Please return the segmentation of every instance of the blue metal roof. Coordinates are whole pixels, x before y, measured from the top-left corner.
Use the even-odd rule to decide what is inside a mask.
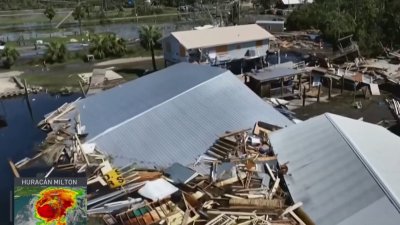
[[[381,220],[386,224],[394,225],[400,223],[400,216],[396,199],[400,196],[399,178],[400,168],[398,161],[400,154],[400,138],[391,133],[384,128],[376,125],[331,114],[325,114],[275,132],[270,135],[271,144],[278,155],[278,160],[284,162],[289,161],[289,175],[284,176],[294,202],[301,201],[306,212],[318,225],[350,225],[359,224],[368,225],[379,224]]]
[[[124,165],[134,162],[143,166],[150,167],[157,166],[166,167],[177,161],[185,166],[195,162],[196,157],[202,154],[210,147],[217,137],[227,130],[236,130],[252,127],[257,120],[283,127],[294,124],[293,123],[256,95],[229,71],[214,67],[181,63],[138,79],[78,102],[82,125],[86,125],[86,130],[89,134],[87,141],[96,143],[100,150],[112,156],[114,165]]]
[[[199,65],[195,66],[187,63],[181,63],[150,74],[108,90],[81,100],[78,104],[82,120],[90,131],[88,138],[89,140],[106,130],[144,112],[204,82],[226,71],[222,69]]]

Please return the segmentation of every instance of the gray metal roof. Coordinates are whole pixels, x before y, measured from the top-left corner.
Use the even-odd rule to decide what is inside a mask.
[[[207,66],[194,66],[187,63],[181,63],[156,72],[95,95],[84,99],[78,102],[82,120],[90,132],[88,138],[89,140],[106,130],[146,111],[208,80],[219,75],[226,71],[221,69]]]
[[[282,162],[289,161],[289,175],[285,176],[286,183],[295,202],[299,201],[303,202],[306,213],[319,225],[352,225],[357,224],[370,225],[383,223],[392,225],[400,224],[400,214],[398,208],[398,201],[400,194],[400,165],[399,161],[400,153],[400,138],[391,133],[384,128],[376,125],[332,114],[325,114],[272,133],[270,137],[273,148],[278,155],[278,160]]]
[[[303,72],[300,70],[290,68],[282,67],[278,67],[276,68],[267,68],[263,70],[261,70],[256,73],[248,73],[247,75],[251,76],[253,78],[262,82],[267,81],[278,79],[284,77],[290,76],[294,76]]]
[[[155,166],[166,167],[176,162],[186,165],[193,164],[196,158],[207,150],[219,135],[228,130],[237,130],[253,126],[256,121],[262,121],[284,127],[293,123],[257,96],[229,71],[207,66],[184,63],[180,63],[155,73],[146,76],[78,102],[82,124],[86,126],[86,130],[89,134],[88,142],[95,142],[100,149],[112,156],[114,165],[125,165],[134,161],[143,166]]]
[[[256,24],[275,24],[284,25],[285,21],[281,20],[283,21],[266,20],[258,20],[257,19]]]

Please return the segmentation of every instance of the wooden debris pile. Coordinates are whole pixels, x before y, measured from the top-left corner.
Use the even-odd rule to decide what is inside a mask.
[[[305,224],[302,219],[296,213],[296,209],[301,207],[301,203],[293,203],[282,176],[288,172],[287,163],[279,165],[268,138],[269,133],[280,128],[260,122],[255,125],[252,132],[248,129],[228,133],[220,136],[205,154],[200,157],[194,165],[186,166],[176,163],[162,170],[138,170],[132,165],[117,169],[116,174],[121,181],[117,185],[104,179],[111,177],[110,171],[114,171],[109,164],[103,166],[88,182],[90,193],[95,193],[88,197],[89,217],[96,217],[103,220],[107,225],[122,224],[146,225],[151,224],[169,224],[173,225],[198,224],[214,225],[218,224],[239,225],[259,224],[274,225]],[[210,171],[209,173],[202,173],[200,168]]]
[[[101,151],[96,148],[95,144],[82,144],[81,140],[87,136],[85,132],[85,126],[81,124],[79,112],[76,116],[75,103],[79,98],[74,102],[64,104],[56,110],[46,115],[44,119],[37,125],[43,130],[49,133],[43,142],[40,150],[38,154],[31,158],[26,158],[14,164],[17,170],[38,166],[48,166],[52,167],[47,175],[48,177],[54,169],[64,171],[70,171],[74,173],[92,173],[108,158]]]
[[[84,143],[83,139],[88,135],[73,104],[65,104],[53,112],[47,115],[39,125],[49,132],[43,150],[31,159],[27,158],[15,164],[9,163],[15,171],[32,166],[37,163],[51,167],[46,177],[54,171],[69,171],[75,174],[80,173],[87,176],[88,215],[90,219],[99,220],[108,225],[122,224],[145,225],[156,224],[179,225],[194,224],[217,225],[246,225],[255,224],[276,225],[305,224],[295,211],[302,203],[295,204],[291,198],[283,178],[284,174],[288,173],[287,163],[279,164],[268,137],[271,132],[281,128],[261,122],[257,122],[253,129],[245,129],[235,132],[228,132],[217,139],[193,165],[182,165],[177,162],[167,168],[156,170],[152,168],[140,168],[135,163],[119,168],[112,165],[112,161],[93,143]]]
[[[400,101],[396,99],[386,99],[386,101],[392,113],[397,120],[400,125]]]

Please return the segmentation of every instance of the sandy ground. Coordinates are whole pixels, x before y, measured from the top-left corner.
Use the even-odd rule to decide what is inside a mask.
[[[358,109],[353,106],[354,96],[352,91],[346,91],[341,95],[339,89],[333,89],[333,97],[329,101],[326,95],[327,91],[325,91],[318,104],[316,97],[306,99],[306,106],[302,107],[302,100],[297,99],[290,102],[288,108],[297,114],[294,116],[302,120],[303,120],[328,112],[356,119],[362,118],[364,121],[372,123],[379,123],[383,121],[389,122],[393,122],[395,119],[391,113],[385,101],[385,99],[391,96],[391,94],[382,90],[381,91],[381,95],[377,96],[371,96],[365,99],[360,92],[357,92],[355,99],[356,102],[361,102],[362,108]]]
[[[120,64],[136,63],[139,62],[143,61],[147,61],[151,60],[151,57],[132,57],[130,58],[123,58],[111,60],[106,61],[98,63],[93,66],[97,67],[112,66],[117,66]],[[163,56],[156,56],[155,59],[158,60],[163,58]]]
[[[1,93],[14,90],[18,90],[18,88],[15,83],[12,79],[13,76],[18,76],[22,74],[24,72],[20,71],[7,71],[3,72],[0,72],[0,93]]]

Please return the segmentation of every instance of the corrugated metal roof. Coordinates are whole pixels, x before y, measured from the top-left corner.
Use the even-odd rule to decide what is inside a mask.
[[[262,82],[265,81],[273,80],[278,79],[284,77],[290,76],[294,76],[298,74],[300,74],[304,71],[290,68],[278,67],[276,68],[267,68],[263,70],[261,70],[256,73],[248,73],[248,75],[257,80]]]
[[[225,45],[238,43],[242,43],[252,41],[262,40],[269,39],[274,41],[275,37],[263,28],[256,24],[251,24],[249,25],[245,25],[222,27],[218,27],[209,29],[172,32],[171,35],[175,37],[186,49],[190,49],[212,47]]]
[[[176,96],[189,89],[223,73],[226,70],[203,65],[192,65],[185,62],[175,65],[124,84],[82,100],[78,102],[82,121],[85,121],[87,127],[90,131],[88,139],[95,137],[107,129],[121,123],[162,103]]]
[[[229,71],[209,66],[180,63],[113,89],[83,100],[79,102],[82,125],[86,125],[86,130],[89,134],[88,142],[95,142],[100,149],[112,156],[115,165],[125,165],[132,162],[148,167],[157,166],[166,167],[176,162],[186,165],[194,164],[196,158],[207,150],[219,135],[228,130],[236,130],[254,126],[255,121],[262,121],[280,126],[287,126],[293,123],[257,96]]]
[[[275,24],[284,25],[285,21],[281,20],[283,21],[264,20],[258,20],[257,19],[256,24]]]
[[[326,225],[377,224],[376,220],[393,225],[400,223],[400,214],[396,208],[397,204],[395,200],[399,194],[400,181],[398,176],[400,167],[398,161],[400,154],[400,138],[391,133],[382,127],[360,121],[331,114],[325,114],[287,128],[272,133],[270,137],[273,148],[278,155],[278,159],[283,162],[289,161],[289,175],[284,176],[294,201],[303,201],[306,213],[319,225]]]

